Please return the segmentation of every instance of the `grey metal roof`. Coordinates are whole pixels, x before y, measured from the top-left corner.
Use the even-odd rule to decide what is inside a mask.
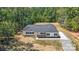
[[[37,24],[33,24],[35,25],[27,25],[23,30],[23,31],[27,31],[40,32],[58,32],[56,28],[53,24],[47,24],[43,25]]]

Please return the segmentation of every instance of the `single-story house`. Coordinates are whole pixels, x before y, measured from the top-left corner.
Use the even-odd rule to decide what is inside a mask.
[[[23,29],[23,35],[31,36],[35,36],[37,38],[59,38],[60,37],[58,32],[55,26],[54,25],[49,23],[50,24],[42,24],[38,23],[40,24],[28,25],[24,28]]]

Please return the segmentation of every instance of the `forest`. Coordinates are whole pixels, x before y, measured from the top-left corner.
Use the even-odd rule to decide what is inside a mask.
[[[29,48],[33,45],[29,43],[25,44],[21,42],[19,42],[14,39],[14,35],[15,35],[25,27],[26,25],[40,22],[47,22],[51,23],[56,22],[60,23],[60,25],[66,29],[74,32],[78,32],[79,30],[79,8],[75,7],[70,7],[72,8],[67,7],[63,8],[65,7],[60,8],[56,7],[9,7],[3,8],[4,7],[0,8],[0,48],[1,50],[1,45],[4,46],[4,48],[8,49],[9,50],[13,49],[13,50],[22,50],[22,47],[21,49],[17,48],[18,47],[16,46],[22,46],[20,45],[26,46],[28,46],[23,48],[25,50],[34,50],[36,49],[31,49]],[[16,48],[15,49],[11,48],[14,47],[15,46]],[[2,48],[3,51],[3,47]]]
[[[22,30],[27,24],[32,24],[38,22],[58,22],[62,25],[64,25],[62,26],[69,30],[77,32],[78,30],[79,32],[79,25],[78,27],[79,23],[79,8],[75,7],[67,8],[68,7],[63,8],[65,7],[60,8],[50,7],[35,7],[37,8],[33,7],[25,7],[27,8],[19,7],[14,7],[16,8],[12,7],[14,8],[9,7],[5,8],[0,8],[0,37],[11,37],[12,36],[13,37],[17,32]]]

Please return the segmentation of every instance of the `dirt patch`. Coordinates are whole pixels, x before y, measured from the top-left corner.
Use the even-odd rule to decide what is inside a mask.
[[[37,49],[41,51],[56,51],[56,48],[54,46],[50,45],[49,47],[49,45],[43,46],[45,45],[35,44],[34,45],[33,49]]]
[[[34,40],[34,38],[26,36],[20,35],[15,35],[15,37],[16,39],[25,43],[29,43],[28,42],[32,43]]]
[[[79,39],[79,32],[71,32],[72,35],[78,39]]]

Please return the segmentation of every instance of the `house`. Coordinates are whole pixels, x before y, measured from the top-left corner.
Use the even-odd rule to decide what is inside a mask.
[[[56,28],[53,24],[46,24],[42,23],[44,24],[39,23],[37,24],[32,25],[28,25],[24,28],[23,29],[23,35],[31,36],[35,36],[37,38],[59,38],[60,37],[58,32]]]

